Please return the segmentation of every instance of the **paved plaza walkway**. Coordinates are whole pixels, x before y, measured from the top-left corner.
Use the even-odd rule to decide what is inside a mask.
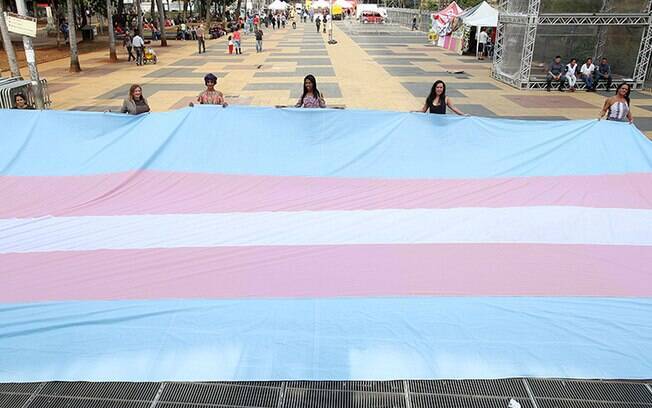
[[[132,83],[141,84],[153,110],[163,111],[187,106],[203,88],[203,76],[210,71],[220,77],[218,87],[232,104],[275,106],[294,105],[302,89],[302,78],[309,73],[314,74],[329,106],[337,107],[396,110],[417,110],[422,106],[432,84],[438,78],[447,82],[447,93],[461,110],[472,115],[546,120],[597,118],[605,93],[519,91],[489,78],[490,63],[455,54],[428,44],[423,33],[411,32],[401,27],[384,25],[363,25],[349,21],[336,23],[334,36],[338,43],[329,46],[327,34],[319,34],[312,23],[299,23],[296,31],[289,27],[279,30],[265,29],[264,52],[256,54],[253,35],[243,36],[243,55],[227,54],[226,37],[207,41],[207,53],[199,55],[196,41],[172,41],[168,48],[155,47],[160,59],[158,64],[139,67],[126,62],[124,49],[120,49],[121,63],[108,65],[105,51],[81,55],[82,74],[67,73],[68,60],[60,60],[40,65],[41,73],[49,82],[53,108],[100,111],[117,110]],[[652,93],[632,92],[632,103],[636,125],[652,138]]]

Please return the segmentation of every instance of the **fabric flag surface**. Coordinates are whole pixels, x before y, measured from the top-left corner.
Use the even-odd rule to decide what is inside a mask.
[[[533,122],[374,111],[197,107],[136,117],[109,113],[45,111],[0,111],[3,128],[0,140],[0,382],[60,380],[317,380],[479,378],[526,376],[600,378],[652,378],[652,143],[631,124],[591,121]]]

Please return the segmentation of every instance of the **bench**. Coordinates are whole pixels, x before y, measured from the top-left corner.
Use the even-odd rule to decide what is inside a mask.
[[[545,89],[547,85],[546,75],[531,75],[530,77],[528,89]],[[633,79],[618,75],[612,75],[612,91],[614,87],[623,82],[632,83],[635,81]],[[582,79],[578,77],[578,79],[575,88],[578,90],[582,90],[586,89],[586,85]],[[596,89],[599,90],[606,90],[607,81],[601,80],[597,82]],[[552,88],[558,87],[558,82],[552,81]],[[567,85],[564,89],[568,89]]]

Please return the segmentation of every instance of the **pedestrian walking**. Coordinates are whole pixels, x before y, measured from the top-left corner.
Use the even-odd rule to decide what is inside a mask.
[[[228,36],[227,41],[228,39],[228,52],[229,54],[233,54],[234,44],[233,39],[232,41],[232,36]]]
[[[137,84],[133,84],[130,88],[128,97],[124,100],[120,112],[123,113],[127,113],[130,115],[137,115],[149,112],[150,108],[145,98],[142,93],[142,87]]]
[[[144,41],[142,37],[140,36],[138,30],[133,33],[135,34],[132,40],[132,46],[136,53],[136,62],[137,66],[143,65],[143,59]]]
[[[256,51],[259,53],[263,51],[263,31],[259,28],[257,27],[255,31],[256,47]]]
[[[200,24],[198,28],[196,30],[196,37],[198,42],[199,54],[204,53],[206,52],[205,45],[205,34],[204,25]]]
[[[238,54],[242,54],[241,47],[241,35],[238,29],[236,29],[233,33],[233,37],[234,47],[237,55]]]
[[[127,50],[128,56],[128,62],[132,61],[133,59],[135,62],[136,58],[132,52],[132,41],[133,39],[129,32],[126,32],[123,41],[123,47]]]
[[[320,33],[321,24],[321,20],[320,15],[317,15],[315,19],[317,31],[317,33]]]
[[[417,18],[415,15],[412,20],[412,25],[411,30],[414,31],[417,29]]]

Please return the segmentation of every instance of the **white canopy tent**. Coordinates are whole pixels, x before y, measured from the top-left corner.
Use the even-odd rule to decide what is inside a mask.
[[[378,5],[376,4],[367,4],[359,3],[356,7],[356,19],[359,19],[362,14],[364,11],[368,11],[377,12],[385,18],[387,18],[387,9],[382,7],[378,7]]]
[[[477,6],[464,12],[464,13],[459,16],[465,25],[479,27],[497,27],[498,17],[498,11],[492,7],[485,1],[484,1]]]
[[[267,6],[267,8],[274,11],[285,10],[287,9],[288,5],[288,4],[280,0],[274,0],[271,4]]]
[[[342,8],[343,9],[350,9],[354,7],[353,3],[351,1],[345,0],[336,0],[334,4]]]
[[[322,9],[326,8],[330,8],[330,4],[328,1],[324,0],[319,0],[312,2],[311,6],[313,9],[317,9],[322,8]]]

